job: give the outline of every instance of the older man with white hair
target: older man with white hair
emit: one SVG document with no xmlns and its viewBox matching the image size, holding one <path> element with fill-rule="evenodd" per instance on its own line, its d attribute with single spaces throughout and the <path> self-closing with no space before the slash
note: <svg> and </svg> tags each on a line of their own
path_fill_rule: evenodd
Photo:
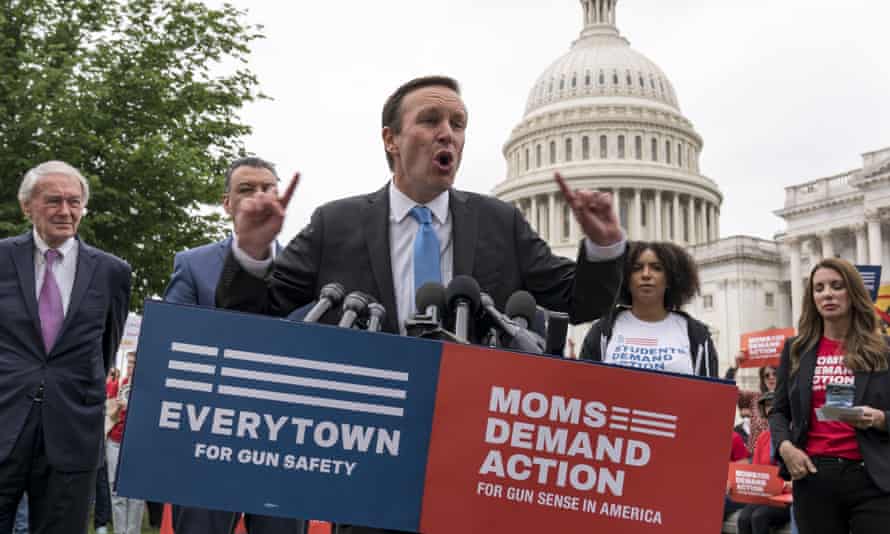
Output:
<svg viewBox="0 0 890 534">
<path fill-rule="evenodd" d="M 131 269 L 125 261 L 84 243 L 76 233 L 89 198 L 89 183 L 76 168 L 61 161 L 48 161 L 26 172 L 17 196 L 23 213 L 32 223 L 32 229 L 23 235 L 0 240 L 0 420 L 4 423 L 0 438 L 0 532 L 10 532 L 16 507 L 24 491 L 28 494 L 31 532 L 37 534 L 85 532 L 103 443 L 105 390 L 104 379 L 118 347 L 127 313 L 131 283 Z"/>
</svg>

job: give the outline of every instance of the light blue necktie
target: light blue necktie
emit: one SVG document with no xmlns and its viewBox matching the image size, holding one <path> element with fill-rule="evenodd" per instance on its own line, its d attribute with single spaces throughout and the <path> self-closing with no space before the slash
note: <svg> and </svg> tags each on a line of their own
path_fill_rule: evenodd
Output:
<svg viewBox="0 0 890 534">
<path fill-rule="evenodd" d="M 416 206 L 411 209 L 410 214 L 419 224 L 414 243 L 414 273 L 415 291 L 428 282 L 434 282 L 441 283 L 440 246 L 438 238 L 432 226 L 432 215 L 430 209 L 424 206 Z"/>
</svg>

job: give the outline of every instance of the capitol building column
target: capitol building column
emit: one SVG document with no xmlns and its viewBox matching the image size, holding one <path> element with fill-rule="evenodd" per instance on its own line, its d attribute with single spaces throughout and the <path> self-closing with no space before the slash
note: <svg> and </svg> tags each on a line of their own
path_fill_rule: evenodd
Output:
<svg viewBox="0 0 890 534">
<path fill-rule="evenodd" d="M 818 236 L 820 237 L 822 249 L 822 259 L 831 258 L 835 256 L 833 244 L 831 231 L 830 230 L 823 232 Z"/>
<path fill-rule="evenodd" d="M 881 228 L 879 214 L 877 211 L 867 211 L 866 216 L 869 251 L 869 263 L 873 265 L 880 265 L 882 262 Z"/>
<path fill-rule="evenodd" d="M 549 199 L 548 212 L 549 222 L 548 226 L 549 234 L 548 241 L 556 243 L 560 237 L 558 228 L 562 228 L 557 225 L 556 194 L 555 192 L 548 195 Z"/>
<path fill-rule="evenodd" d="M 857 264 L 862 265 L 868 264 L 868 248 L 866 232 L 866 227 L 864 223 L 854 225 L 853 230 L 856 237 L 856 260 Z"/>
<path fill-rule="evenodd" d="M 633 208 L 631 211 L 629 219 L 629 225 L 631 229 L 631 235 L 634 240 L 642 240 L 642 228 L 641 221 L 642 205 L 641 190 L 638 188 L 634 188 Z M 630 222 L 630 217 L 632 217 L 632 222 Z"/>
<path fill-rule="evenodd" d="M 655 240 L 660 241 L 664 239 L 664 237 L 661 232 L 661 211 L 662 207 L 661 202 L 661 189 L 655 189 L 655 215 L 654 219 L 655 225 Z"/>
<path fill-rule="evenodd" d="M 678 243 L 682 241 L 681 218 L 681 208 L 679 194 L 680 193 L 674 192 L 673 197 L 673 233 L 671 236 L 672 241 Z"/>
<path fill-rule="evenodd" d="M 694 198 L 691 194 L 688 199 L 687 219 L 686 224 L 686 230 L 688 235 L 687 244 L 692 245 L 696 244 L 695 236 L 694 213 L 695 201 L 694 203 Z"/>
<path fill-rule="evenodd" d="M 801 283 L 801 241 L 796 237 L 790 237 L 785 240 L 789 247 L 789 262 L 791 285 L 792 325 L 796 325 L 800 315 L 803 293 L 803 289 Z"/>
</svg>

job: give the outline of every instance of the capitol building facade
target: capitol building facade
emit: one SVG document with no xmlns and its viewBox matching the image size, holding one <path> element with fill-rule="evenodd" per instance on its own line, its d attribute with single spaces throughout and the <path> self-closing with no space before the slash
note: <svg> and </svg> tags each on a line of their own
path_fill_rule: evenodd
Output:
<svg viewBox="0 0 890 534">
<path fill-rule="evenodd" d="M 613 192 L 616 212 L 630 240 L 668 240 L 687 248 L 699 264 L 702 292 L 687 309 L 711 328 L 721 359 L 721 372 L 732 362 L 742 333 L 763 328 L 791 326 L 798 315 L 804 280 L 811 264 L 826 256 L 838 255 L 855 262 L 878 264 L 890 256 L 890 235 L 883 226 L 890 211 L 890 148 L 863 155 L 863 168 L 787 188 L 785 205 L 775 213 L 786 220 L 787 229 L 770 241 L 742 235 L 720 239 L 720 213 L 724 199 L 716 182 L 703 174 L 698 163 L 704 141 L 681 111 L 672 82 L 656 64 L 632 48 L 616 25 L 616 0 L 581 0 L 583 29 L 567 53 L 552 63 L 538 78 L 530 90 L 524 115 L 502 149 L 507 163 L 506 179 L 495 187 L 493 195 L 516 206 L 556 253 L 574 258 L 581 233 L 552 176 L 558 170 L 574 188 Z M 587 325 L 572 328 L 572 337 L 579 348 Z"/>
</svg>

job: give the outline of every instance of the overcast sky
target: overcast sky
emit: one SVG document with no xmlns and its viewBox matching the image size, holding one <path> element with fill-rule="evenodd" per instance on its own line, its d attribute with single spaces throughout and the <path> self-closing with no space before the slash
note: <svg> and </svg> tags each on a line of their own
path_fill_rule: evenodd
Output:
<svg viewBox="0 0 890 534">
<path fill-rule="evenodd" d="M 246 144 L 249 151 L 276 162 L 283 177 L 299 169 L 304 177 L 291 205 L 282 238 L 288 241 L 307 221 L 313 209 L 329 200 L 378 189 L 390 179 L 380 139 L 380 111 L 385 98 L 401 83 L 416 76 L 443 73 L 459 79 L 470 117 L 463 162 L 456 181 L 457 188 L 487 193 L 506 176 L 502 148 L 513 127 L 522 119 L 528 92 L 540 73 L 567 50 L 582 28 L 579 0 L 452 0 L 316 1 L 238 0 L 234 3 L 248 11 L 247 20 L 264 25 L 265 39 L 254 44 L 250 67 L 259 77 L 261 90 L 273 99 L 245 107 L 241 118 L 255 129 Z M 722 237 L 739 234 L 770 238 L 784 227 L 771 212 L 784 206 L 784 187 L 861 167 L 861 153 L 890 146 L 890 57 L 887 37 L 890 2 L 875 0 L 784 0 L 773 2 L 734 2 L 727 0 L 619 0 L 617 25 L 632 47 L 658 64 L 675 86 L 681 110 L 704 139 L 701 171 L 716 181 L 724 195 L 721 219 Z"/>
</svg>

